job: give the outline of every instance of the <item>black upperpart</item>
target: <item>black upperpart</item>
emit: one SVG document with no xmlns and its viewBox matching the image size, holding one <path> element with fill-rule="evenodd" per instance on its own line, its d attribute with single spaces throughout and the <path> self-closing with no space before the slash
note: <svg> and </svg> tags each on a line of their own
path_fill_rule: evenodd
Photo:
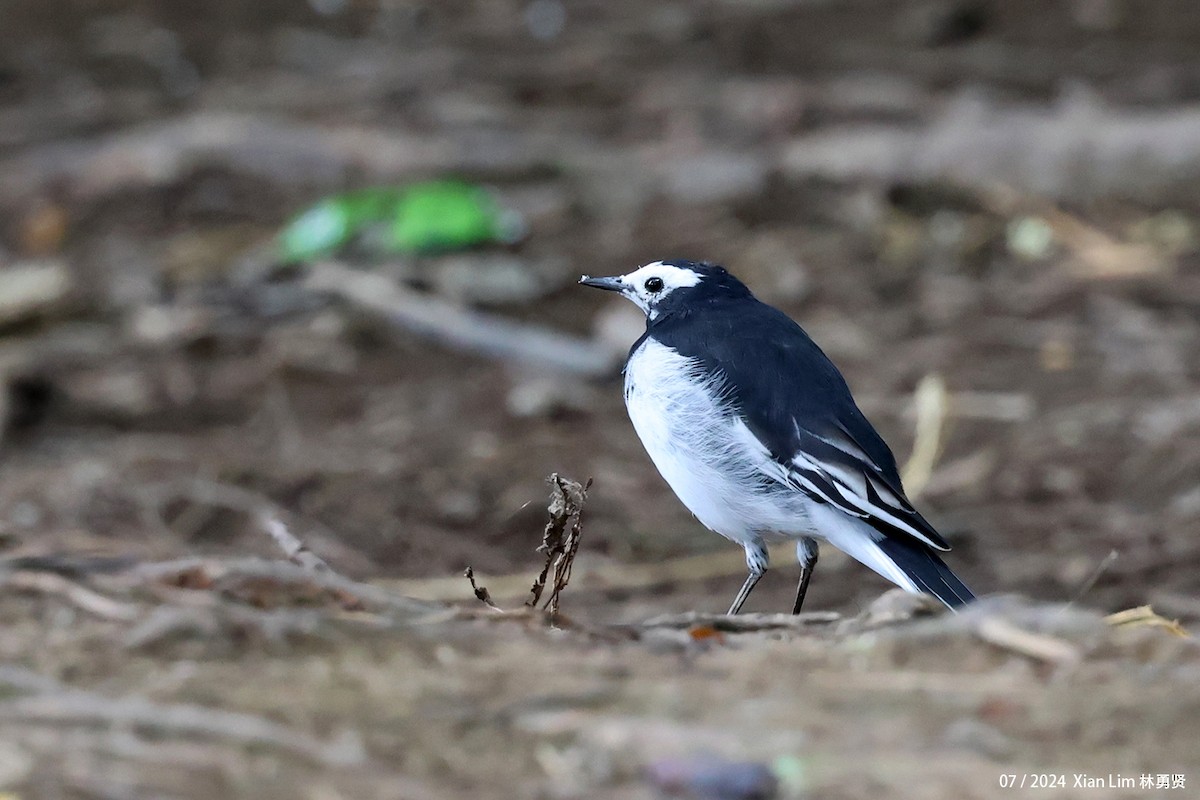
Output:
<svg viewBox="0 0 1200 800">
<path fill-rule="evenodd" d="M 726 394 L 746 417 L 749 426 L 780 462 L 787 462 L 801 447 L 795 419 L 804 419 L 818 436 L 833 437 L 839 429 L 848 433 L 889 480 L 900 486 L 897 464 L 888 446 L 858 408 L 841 373 L 801 326 L 781 311 L 756 299 L 749 289 L 723 267 L 708 263 L 677 260 L 662 263 L 693 270 L 705 277 L 695 286 L 677 290 L 661 300 L 656 318 L 647 320 L 647 331 L 630 349 L 631 356 L 648 336 L 703 364 L 708 371 L 724 375 Z"/>
<path fill-rule="evenodd" d="M 673 259 L 660 262 L 665 265 L 693 271 L 703 276 L 701 282 L 694 289 L 704 288 L 714 293 L 724 293 L 741 297 L 750 294 L 750 290 L 724 267 L 710 262 L 698 262 L 682 259 Z"/>
<path fill-rule="evenodd" d="M 694 286 L 676 289 L 661 300 L 656 307 L 658 314 L 648 325 L 654 325 L 670 316 L 686 315 L 701 311 L 705 306 L 725 300 L 754 299 L 750 289 L 721 265 L 680 259 L 662 260 L 664 265 L 690 270 L 700 275 L 702 280 Z"/>
<path fill-rule="evenodd" d="M 953 608 L 974 598 L 937 553 L 950 547 L 906 498 L 894 454 L 858 407 L 842 374 L 806 332 L 786 314 L 756 299 L 747 287 L 720 265 L 672 259 L 662 264 L 695 272 L 702 277 L 694 286 L 678 286 L 652 305 L 645 332 L 629 351 L 632 358 L 649 338 L 691 361 L 697 378 L 705 380 L 779 466 L 780 481 L 819 504 L 827 504 L 870 525 L 878 535 L 875 543 L 919 590 L 934 595 Z"/>
</svg>

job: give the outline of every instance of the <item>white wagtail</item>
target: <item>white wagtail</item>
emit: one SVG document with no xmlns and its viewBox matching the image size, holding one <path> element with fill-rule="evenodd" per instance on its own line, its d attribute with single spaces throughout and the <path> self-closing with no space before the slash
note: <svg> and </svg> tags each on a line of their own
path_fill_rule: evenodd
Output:
<svg viewBox="0 0 1200 800">
<path fill-rule="evenodd" d="M 749 574 L 727 613 L 736 614 L 768 567 L 767 541 L 795 539 L 801 574 L 792 613 L 800 612 L 818 553 L 818 540 L 825 540 L 903 589 L 932 595 L 953 609 L 975 597 L 938 556 L 950 547 L 906 498 L 893 454 L 856 404 L 841 373 L 799 325 L 782 312 L 757 300 L 745 285 L 720 266 L 677 260 L 650 263 L 624 276 L 580 279 L 583 285 L 620 292 L 647 314 L 646 333 L 632 346 L 625 368 L 624 398 L 635 429 L 656 467 L 686 507 L 708 528 L 743 546 Z"/>
</svg>

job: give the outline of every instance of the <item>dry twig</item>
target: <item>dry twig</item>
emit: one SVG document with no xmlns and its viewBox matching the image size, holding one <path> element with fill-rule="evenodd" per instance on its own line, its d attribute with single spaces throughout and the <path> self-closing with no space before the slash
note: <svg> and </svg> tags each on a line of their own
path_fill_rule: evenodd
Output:
<svg viewBox="0 0 1200 800">
<path fill-rule="evenodd" d="M 658 616 L 637 624 L 638 629 L 664 628 L 669 629 L 691 629 L 699 627 L 707 627 L 718 631 L 736 633 L 776 630 L 798 630 L 827 625 L 838 621 L 842 618 L 839 613 L 830 611 L 817 611 L 798 614 L 774 614 L 748 613 L 731 616 L 726 614 L 713 614 L 693 612 Z"/>
<path fill-rule="evenodd" d="M 560 594 L 569 582 L 581 535 L 581 515 L 588 491 L 592 482 L 590 478 L 582 485 L 553 473 L 548 480 L 553 486 L 548 507 L 549 519 L 544 529 L 542 542 L 537 549 L 546 555 L 546 563 L 531 588 L 531 596 L 525 605 L 538 607 L 552 568 L 553 581 L 549 597 L 544 607 L 550 611 L 552 617 L 558 613 Z"/>
<path fill-rule="evenodd" d="M 288 556 L 292 560 L 292 547 L 285 541 L 289 538 L 298 541 L 287 529 L 282 520 L 293 516 L 287 510 L 264 495 L 246 488 L 200 477 L 170 481 L 145 487 L 140 492 L 155 512 L 167 503 L 177 498 L 184 498 L 197 505 L 221 508 L 244 514 L 259 520 L 267 531 Z M 285 535 L 282 540 L 276 536 L 276 531 L 267 526 L 266 520 L 275 520 L 284 525 Z M 332 532 L 311 521 L 306 521 L 307 526 L 315 529 L 323 535 L 332 538 Z M 299 549 L 309 551 L 303 543 L 299 541 Z"/>
<path fill-rule="evenodd" d="M 273 515 L 264 514 L 259 517 L 262 526 L 284 553 L 288 560 L 307 570 L 318 572 L 333 572 L 329 564 L 311 551 L 305 543 L 296 537 L 282 520 Z"/>
<path fill-rule="evenodd" d="M 382 274 L 353 270 L 338 263 L 315 264 L 305 284 L 310 290 L 330 294 L 397 327 L 451 347 L 487 356 L 518 361 L 537 367 L 592 377 L 606 376 L 614 372 L 619 357 L 609 347 L 557 331 L 516 322 L 496 315 L 473 311 L 403 287 Z"/>
<path fill-rule="evenodd" d="M 1006 186 L 993 186 L 990 190 L 982 193 L 982 199 L 996 212 L 1009 218 L 1025 209 L 1040 216 L 1058 239 L 1075 258 L 1068 263 L 1079 278 L 1104 280 L 1164 272 L 1171 266 L 1169 259 L 1149 245 L 1121 241 L 1092 224 L 1045 199 L 1020 193 Z"/>
<path fill-rule="evenodd" d="M 156 507 L 175 494 L 184 495 L 200 505 L 221 507 L 246 514 L 254 519 L 278 547 L 290 562 L 311 573 L 340 576 L 326 561 L 318 556 L 298 537 L 293 533 L 283 518 L 288 513 L 267 497 L 246 489 L 200 478 L 189 481 L 170 483 L 155 488 L 148 493 Z M 345 608 L 353 610 L 362 607 L 357 596 L 335 589 Z"/>
<path fill-rule="evenodd" d="M 902 468 L 902 482 L 911 500 L 915 499 L 928 483 L 941 450 L 944 430 L 949 411 L 948 395 L 944 380 L 936 374 L 928 374 L 920 381 L 915 392 L 916 422 L 912 454 Z"/>
<path fill-rule="evenodd" d="M 1109 553 L 1085 581 L 1068 603 L 1066 607 L 1069 608 L 1083 598 L 1093 587 L 1098 580 L 1119 557 L 1119 550 L 1113 549 Z"/>
<path fill-rule="evenodd" d="M 124 634 L 123 645 L 130 649 L 148 648 L 175 638 L 222 638 L 239 642 L 250 640 L 275 643 L 296 639 L 317 637 L 330 631 L 333 623 L 353 628 L 375 630 L 388 627 L 394 622 L 385 616 L 359 613 L 343 615 L 332 614 L 326 609 L 302 609 L 288 608 L 264 610 L 228 602 L 213 602 L 207 605 L 163 605 L 153 610 L 146 619 Z"/>
<path fill-rule="evenodd" d="M 182 704 L 159 704 L 138 696 L 110 698 L 89 692 L 69 690 L 61 693 L 42 693 L 0 703 L 0 720 L 111 726 L 131 728 L 179 737 L 193 737 L 272 747 L 325 766 L 348 766 L 362 763 L 366 757 L 360 741 L 352 734 L 331 742 L 325 742 L 275 722 L 249 714 Z"/>
<path fill-rule="evenodd" d="M 22 591 L 28 591 L 59 596 L 65 599 L 80 609 L 102 619 L 117 621 L 132 621 L 141 615 L 141 609 L 135 604 L 122 602 L 106 596 L 57 574 L 48 572 L 17 571 L 0 578 L 0 586 L 6 586 Z"/>
<path fill-rule="evenodd" d="M 500 610 L 496 603 L 493 601 L 487 588 L 477 584 L 474 573 L 473 568 L 469 566 L 465 570 L 464 575 L 468 580 L 475 596 L 486 605 L 493 609 Z"/>
<path fill-rule="evenodd" d="M 258 114 L 200 111 L 182 117 L 125 128 L 110 135 L 51 142 L 0 162 L 0 198 L 40 192 L 39 187 L 64 183 L 80 198 L 94 198 L 132 186 L 154 186 L 172 182 L 202 159 L 237 173 L 266 174 L 274 181 L 311 180 L 316 173 L 331 179 L 350 168 L 386 175 L 404 174 L 414 169 L 438 171 L 440 165 L 454 164 L 461 169 L 460 157 L 444 138 L 419 139 L 388 130 L 365 129 L 360 125 L 335 127 L 307 125 Z"/>
<path fill-rule="evenodd" d="M 0 664 L 0 685 L 25 693 L 36 693 L 59 692 L 63 691 L 64 687 L 58 680 L 22 667 L 10 664 Z"/>
<path fill-rule="evenodd" d="M 331 571 L 312 571 L 287 562 L 250 558 L 221 559 L 211 558 L 191 558 L 160 562 L 141 563 L 123 573 L 122 577 L 146 583 L 201 588 L 209 588 L 233 592 L 247 585 L 274 585 L 281 589 L 292 587 L 309 595 L 313 589 L 326 591 L 338 599 L 352 597 L 366 605 L 416 618 L 442 612 L 439 607 L 374 585 L 358 582 Z"/>
<path fill-rule="evenodd" d="M 643 563 L 592 563 L 576 566 L 572 574 L 573 592 L 627 590 L 693 582 L 744 574 L 745 564 L 740 554 L 729 549 L 714 552 Z M 428 578 L 379 581 L 374 583 L 401 594 L 429 601 L 450 601 L 462 598 L 462 576 L 450 578 Z M 515 573 L 487 578 L 491 598 L 516 599 L 530 593 L 527 574 Z M 771 561 L 775 563 L 795 556 L 794 542 L 771 544 L 769 551 Z M 822 555 L 822 565 L 832 570 L 848 562 L 848 557 L 836 550 L 830 550 L 829 555 Z"/>
<path fill-rule="evenodd" d="M 1082 656 L 1077 647 L 1062 639 L 1025 630 L 1000 616 L 988 616 L 979 620 L 974 629 L 977 636 L 982 640 L 992 645 L 1038 660 L 1058 665 L 1078 663 Z"/>
</svg>

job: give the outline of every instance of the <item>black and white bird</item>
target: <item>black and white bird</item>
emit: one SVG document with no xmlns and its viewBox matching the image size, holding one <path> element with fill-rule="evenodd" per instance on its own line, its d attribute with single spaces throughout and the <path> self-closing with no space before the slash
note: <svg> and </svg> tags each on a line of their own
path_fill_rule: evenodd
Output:
<svg viewBox="0 0 1200 800">
<path fill-rule="evenodd" d="M 950 546 L 906 498 L 892 452 L 857 406 L 841 373 L 802 328 L 784 313 L 756 299 L 745 285 L 720 266 L 681 260 L 653 262 L 619 277 L 581 277 L 581 284 L 621 293 L 647 314 L 647 329 L 632 347 L 624 371 L 624 395 L 631 422 L 654 464 L 681 501 L 706 527 L 743 546 L 749 574 L 727 613 L 736 614 L 768 567 L 768 542 L 794 539 L 801 572 L 793 612 L 800 611 L 818 555 L 818 541 L 826 541 L 907 591 L 932 595 L 953 609 L 975 597 L 938 555 Z"/>
</svg>

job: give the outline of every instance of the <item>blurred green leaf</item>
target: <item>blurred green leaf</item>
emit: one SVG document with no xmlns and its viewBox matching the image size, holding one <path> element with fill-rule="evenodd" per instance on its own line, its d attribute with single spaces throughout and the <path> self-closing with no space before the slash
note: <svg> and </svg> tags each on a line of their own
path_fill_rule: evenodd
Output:
<svg viewBox="0 0 1200 800">
<path fill-rule="evenodd" d="M 520 216 L 502 208 L 493 195 L 482 187 L 459 181 L 430 181 L 403 188 L 370 189 L 327 197 L 297 216 L 285 227 L 280 236 L 281 259 L 286 263 L 295 263 L 331 255 L 368 230 L 382 227 L 382 235 L 372 239 L 376 246 L 389 253 L 423 253 L 462 249 L 490 242 L 516 240 L 521 232 Z"/>
</svg>

